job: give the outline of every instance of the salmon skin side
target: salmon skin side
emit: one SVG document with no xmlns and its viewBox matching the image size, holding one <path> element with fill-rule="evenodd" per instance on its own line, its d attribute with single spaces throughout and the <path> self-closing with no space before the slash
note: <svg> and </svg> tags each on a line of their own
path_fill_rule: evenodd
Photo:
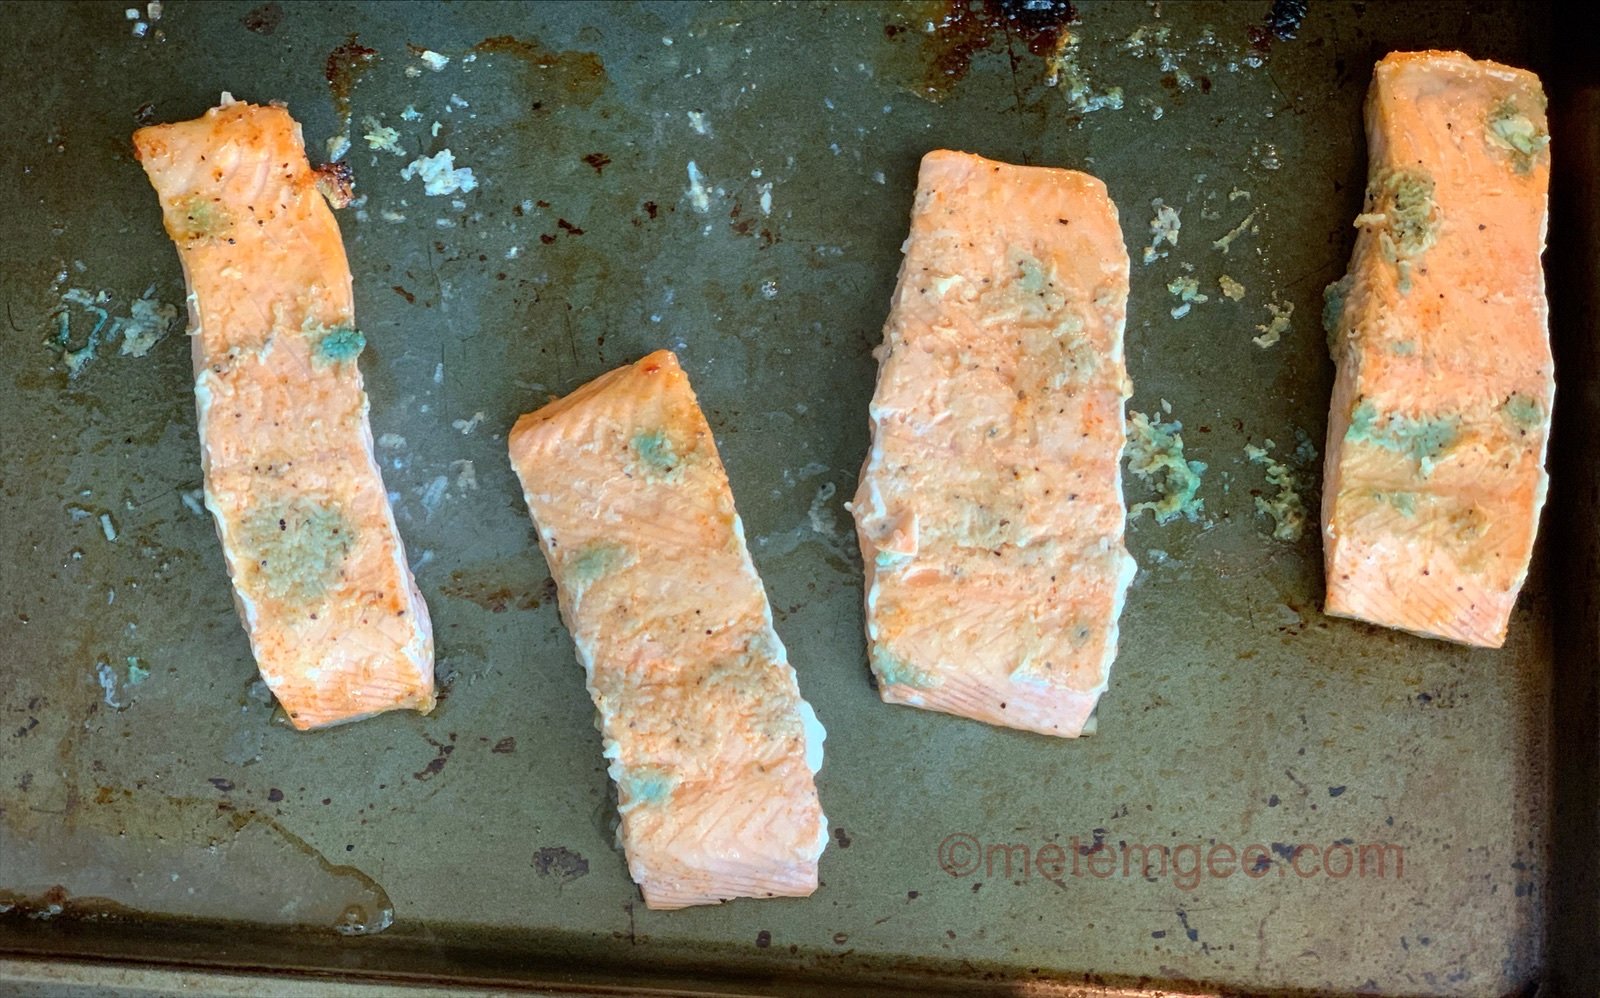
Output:
<svg viewBox="0 0 1600 998">
<path fill-rule="evenodd" d="M 1453 52 L 1392 53 L 1377 64 L 1366 105 L 1370 179 L 1348 275 L 1328 288 L 1324 319 L 1337 369 L 1328 427 L 1322 519 L 1327 587 L 1325 612 L 1474 646 L 1500 647 L 1527 571 L 1548 484 L 1544 466 L 1555 388 L 1541 257 L 1545 245 L 1549 156 L 1544 93 L 1535 74 Z"/>
<path fill-rule="evenodd" d="M 336 222 L 305 155 L 300 128 L 284 108 L 237 102 L 225 93 L 220 105 L 191 121 L 146 127 L 134 134 L 135 151 L 160 199 L 167 231 L 177 245 L 186 278 L 205 500 L 221 540 L 236 603 L 262 676 L 297 729 L 344 723 L 396 708 L 431 709 L 434 704 L 432 632 L 428 612 L 412 578 L 373 453 L 367 401 L 356 359 L 366 340 L 354 325 L 351 276 Z"/>
<path fill-rule="evenodd" d="M 517 420 L 508 447 L 592 695 L 621 815 L 620 836 L 630 871 L 650 908 L 671 909 L 741 897 L 806 896 L 815 891 L 828 829 L 813 782 L 822 761 L 823 730 L 800 693 L 750 554 L 711 432 L 675 355 L 659 350 Z"/>
<path fill-rule="evenodd" d="M 870 663 L 883 699 L 1055 736 L 1079 736 L 1107 684 L 1118 641 L 1118 621 L 1135 566 L 1124 545 L 1125 513 L 1119 467 L 1126 436 L 1122 406 L 1131 392 L 1122 351 L 1130 266 L 1116 210 L 1099 179 L 1070 170 L 1008 165 L 965 153 L 937 150 L 923 157 L 905 254 L 878 358 L 878 381 L 871 405 L 872 443 L 852 505 L 866 574 L 866 625 Z"/>
</svg>

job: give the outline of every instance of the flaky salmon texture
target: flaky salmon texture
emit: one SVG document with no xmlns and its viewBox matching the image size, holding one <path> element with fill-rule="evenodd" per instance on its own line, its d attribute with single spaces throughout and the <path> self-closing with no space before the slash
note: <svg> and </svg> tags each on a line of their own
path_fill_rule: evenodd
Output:
<svg viewBox="0 0 1600 998">
<path fill-rule="evenodd" d="M 433 647 L 428 611 L 411 575 L 374 456 L 367 401 L 356 359 L 366 341 L 353 322 L 352 281 L 338 227 L 306 158 L 299 126 L 284 108 L 237 102 L 224 93 L 221 104 L 195 120 L 139 129 L 134 148 L 159 196 L 167 231 L 177 245 L 186 278 L 205 500 L 219 533 L 234 595 L 261 674 L 297 729 L 342 723 L 396 708 L 431 709 L 434 704 Z"/>
<path fill-rule="evenodd" d="M 510 452 L 587 679 L 621 811 L 620 840 L 648 908 L 671 909 L 741 897 L 805 896 L 814 892 L 828 831 L 813 781 L 822 761 L 824 731 L 801 694 L 750 555 L 711 431 L 675 355 L 662 350 L 590 382 L 577 391 L 519 419 L 508 439 Z"/>
<path fill-rule="evenodd" d="M 1541 256 L 1545 244 L 1549 158 L 1545 97 L 1535 74 L 1456 52 L 1391 53 L 1375 69 L 1366 107 L 1370 178 L 1348 275 L 1328 289 L 1324 318 L 1337 368 L 1328 429 L 1322 521 L 1329 613 L 1475 646 L 1500 647 L 1527 571 L 1546 491 L 1545 457 L 1555 391 Z"/>
<path fill-rule="evenodd" d="M 971 154 L 939 150 L 923 158 L 904 258 L 879 354 L 879 375 L 871 406 L 872 445 L 852 504 L 866 575 L 866 625 L 870 662 L 883 699 L 1065 738 L 1081 735 L 1107 683 L 1118 642 L 1118 621 L 1135 566 L 1124 545 L 1125 513 L 1119 464 L 1126 437 L 1122 406 L 1131 391 L 1122 350 L 1130 265 L 1115 209 L 1099 179 L 1072 170 L 1006 165 Z"/>
</svg>

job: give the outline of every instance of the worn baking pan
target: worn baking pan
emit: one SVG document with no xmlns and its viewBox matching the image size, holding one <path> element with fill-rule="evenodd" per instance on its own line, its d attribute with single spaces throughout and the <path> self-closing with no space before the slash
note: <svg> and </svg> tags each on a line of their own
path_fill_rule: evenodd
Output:
<svg viewBox="0 0 1600 998">
<path fill-rule="evenodd" d="M 0 946 L 13 981 L 139 980 L 216 971 L 546 988 L 798 992 L 1135 990 L 1471 994 L 1595 990 L 1596 473 L 1587 453 L 1596 412 L 1597 91 L 1554 42 L 1587 26 L 1522 4 L 1275 4 L 1032 4 L 246 5 L 171 1 L 160 11 L 111 5 L 10 5 L 0 71 L 11 110 L 1 152 L 6 372 L 0 462 L 0 889 Z M 1124 618 L 1122 650 L 1092 738 L 1059 742 L 879 703 L 864 663 L 859 562 L 843 509 L 864 453 L 874 361 L 920 154 L 937 145 L 1090 170 L 1107 180 L 1135 259 L 1128 341 L 1135 410 L 1182 421 L 1188 457 L 1206 463 L 1199 520 L 1134 521 L 1129 540 L 1141 568 Z M 1541 71 L 1552 90 L 1556 173 L 1550 276 L 1561 372 L 1550 503 L 1539 556 L 1503 651 L 1473 651 L 1322 616 L 1317 537 L 1278 541 L 1253 499 L 1276 494 L 1242 448 L 1270 437 L 1314 509 L 1320 444 L 1332 371 L 1318 321 L 1323 285 L 1343 271 L 1365 175 L 1360 110 L 1372 63 L 1387 50 L 1447 46 Z M 210 524 L 191 507 L 199 478 L 188 354 L 180 332 L 181 274 L 128 138 L 138 123 L 196 116 L 221 93 L 289 103 L 314 150 L 349 134 L 360 203 L 340 213 L 369 347 L 363 361 L 388 486 L 437 629 L 441 706 L 306 735 L 284 725 L 256 680 Z M 581 679 L 503 449 L 514 415 L 661 345 L 680 352 L 708 411 L 801 685 L 831 732 L 818 786 L 835 829 L 815 897 L 662 913 L 644 910 L 613 842 L 614 805 Z M 401 167 L 447 146 L 480 186 L 432 198 Z M 1178 244 L 1144 265 L 1157 197 L 1181 213 Z M 1169 281 L 1192 275 L 1210 299 L 1176 319 Z M 396 130 L 400 155 L 368 147 L 369 120 Z M 1276 345 L 1252 341 L 1285 314 Z"/>
</svg>

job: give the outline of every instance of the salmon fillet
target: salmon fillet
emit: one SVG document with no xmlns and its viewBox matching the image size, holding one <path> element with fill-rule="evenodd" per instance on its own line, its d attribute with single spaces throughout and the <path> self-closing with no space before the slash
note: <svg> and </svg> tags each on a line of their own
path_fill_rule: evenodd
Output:
<svg viewBox="0 0 1600 998">
<path fill-rule="evenodd" d="M 517 420 L 508 445 L 593 698 L 621 814 L 620 836 L 631 872 L 650 908 L 669 909 L 742 897 L 805 896 L 815 891 L 827 830 L 813 781 L 822 760 L 823 730 L 800 693 L 750 555 L 713 437 L 675 355 L 662 350 L 592 381 L 571 394 Z"/>
<path fill-rule="evenodd" d="M 933 151 L 922 161 L 905 254 L 878 358 L 879 376 L 871 406 L 872 444 L 852 506 L 866 573 L 866 625 L 870 662 L 883 699 L 1066 738 L 1079 735 L 1107 684 L 1118 641 L 1118 619 L 1135 566 L 1124 545 L 1125 510 L 1118 467 L 1126 437 L 1122 405 L 1131 393 L 1122 350 L 1130 265 L 1114 206 L 1099 179 L 1069 170 L 1007 165 L 960 152 Z"/>
<path fill-rule="evenodd" d="M 195 120 L 140 129 L 133 138 L 136 152 L 160 198 L 166 229 L 178 248 L 189 290 L 190 328 L 205 498 L 221 539 L 234 595 L 261 674 L 296 728 L 306 729 L 350 721 L 395 708 L 431 709 L 434 703 L 432 636 L 428 612 L 409 570 L 373 453 L 368 404 L 355 358 L 366 341 L 354 325 L 351 276 L 336 222 L 307 161 L 299 126 L 282 107 L 238 103 L 225 93 L 221 104 Z"/>
<path fill-rule="evenodd" d="M 1389 54 L 1376 67 L 1366 107 L 1370 175 L 1349 274 L 1328 289 L 1325 316 L 1337 369 L 1328 429 L 1322 515 L 1327 587 L 1326 612 L 1470 645 L 1499 647 L 1526 573 L 1546 492 L 1545 455 L 1555 390 L 1541 259 L 1546 234 L 1549 157 L 1544 94 L 1535 74 L 1456 53 L 1431 51 Z"/>
</svg>

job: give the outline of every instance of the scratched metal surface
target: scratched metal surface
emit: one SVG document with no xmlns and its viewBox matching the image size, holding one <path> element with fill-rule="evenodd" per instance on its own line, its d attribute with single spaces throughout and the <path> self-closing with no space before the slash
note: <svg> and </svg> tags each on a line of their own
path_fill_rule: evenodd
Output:
<svg viewBox="0 0 1600 998">
<path fill-rule="evenodd" d="M 1320 446 L 1331 371 L 1318 322 L 1321 287 L 1343 270 L 1365 170 L 1359 111 L 1372 62 L 1391 48 L 1450 47 L 1546 70 L 1547 15 L 1518 5 L 1314 5 L 1294 39 L 1262 40 L 1264 4 L 1082 4 L 1074 30 L 1090 96 L 1121 86 L 1124 106 L 1077 114 L 1038 56 L 1039 23 L 944 23 L 943 5 L 203 5 L 172 0 L 142 38 L 118 5 L 11 5 L 0 79 L 12 105 L 0 189 L 6 358 L 0 479 L 0 884 L 20 906 L 0 921 L 0 948 L 27 953 L 457 980 L 646 983 L 791 990 L 900 984 L 1015 990 L 1030 979 L 1135 987 L 1480 993 L 1516 990 L 1542 974 L 1549 855 L 1546 714 L 1556 599 L 1540 558 L 1502 652 L 1469 651 L 1321 616 L 1317 541 L 1278 542 L 1252 504 L 1267 482 L 1241 448 L 1272 437 L 1315 510 L 1317 467 L 1291 459 L 1298 429 Z M 1190 457 L 1207 463 L 1200 523 L 1134 521 L 1129 542 L 1141 567 L 1124 617 L 1122 650 L 1093 737 L 1068 744 L 879 703 L 863 662 L 859 565 L 844 509 L 867 443 L 866 402 L 920 154 L 937 145 L 1092 171 L 1107 181 L 1135 260 L 1127 347 L 1137 410 L 1182 420 Z M 309 735 L 289 730 L 259 691 L 210 525 L 181 501 L 199 480 L 188 354 L 179 326 L 141 358 L 108 341 L 70 378 L 57 332 L 78 349 L 97 318 L 70 290 L 123 317 L 139 296 L 182 304 L 182 275 L 127 137 L 139 121 L 191 118 L 227 89 L 243 99 L 287 101 L 314 152 L 340 130 L 333 96 L 349 96 L 361 206 L 339 213 L 354 272 L 374 433 L 404 437 L 382 454 L 405 540 L 436 623 L 441 706 Z M 835 830 L 815 897 L 665 913 L 644 911 L 612 840 L 614 805 L 578 669 L 503 451 L 516 414 L 660 345 L 679 350 L 707 409 L 802 688 L 830 731 L 819 788 Z M 1260 877 L 1092 876 L 1095 842 L 1118 858 L 1122 844 L 1268 846 Z M 1081 846 L 1079 873 L 942 870 L 937 849 L 955 834 L 989 845 Z M 1291 844 L 1400 845 L 1404 875 L 1300 878 Z M 400 177 L 405 162 L 447 146 L 481 185 L 456 202 Z M 1181 210 L 1181 239 L 1166 257 L 1141 265 L 1156 197 Z M 329 54 L 353 34 L 378 57 L 328 85 Z M 1187 274 L 1212 298 L 1176 320 L 1167 282 Z M 404 157 L 366 150 L 366 116 L 397 129 Z M 1270 303 L 1294 309 L 1281 343 L 1253 345 Z M 336 920 L 375 930 L 392 906 L 393 926 L 359 939 L 332 932 Z M 452 57 L 435 72 L 408 51 L 408 42 Z M 1238 303 L 1217 293 L 1224 272 L 1246 287 Z M 1211 244 L 1255 212 L 1226 255 Z M 704 176 L 704 211 L 690 189 L 689 162 Z"/>
</svg>

